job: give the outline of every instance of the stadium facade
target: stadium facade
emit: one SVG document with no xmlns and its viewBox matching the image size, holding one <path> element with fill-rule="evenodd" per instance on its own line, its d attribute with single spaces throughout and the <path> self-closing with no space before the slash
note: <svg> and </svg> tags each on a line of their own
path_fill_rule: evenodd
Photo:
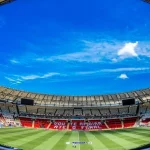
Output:
<svg viewBox="0 0 150 150">
<path fill-rule="evenodd" d="M 90 131 L 97 130 L 107 130 L 114 129 L 135 127 L 142 126 L 149 126 L 150 118 L 150 88 L 146 89 L 129 92 L 123 93 L 114 94 L 106 95 L 84 96 L 63 96 L 34 93 L 17 90 L 0 86 L 0 126 L 21 126 L 33 128 L 44 128 L 54 130 L 86 130 Z"/>
</svg>

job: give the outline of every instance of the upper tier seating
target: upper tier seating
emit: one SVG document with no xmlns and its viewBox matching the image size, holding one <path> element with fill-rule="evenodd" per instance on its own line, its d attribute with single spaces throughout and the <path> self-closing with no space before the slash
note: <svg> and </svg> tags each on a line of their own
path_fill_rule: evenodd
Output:
<svg viewBox="0 0 150 150">
<path fill-rule="evenodd" d="M 92 109 L 92 115 L 100 116 L 100 113 L 98 109 Z"/>
<path fill-rule="evenodd" d="M 8 106 L 1 104 L 0 107 L 1 112 L 7 114 L 9 114 L 9 111 Z"/>
<path fill-rule="evenodd" d="M 128 114 L 129 112 L 128 111 L 128 107 L 124 107 L 126 106 L 119 108 L 119 113 L 122 114 Z"/>
<path fill-rule="evenodd" d="M 110 111 L 112 115 L 114 114 L 118 114 L 118 108 L 111 108 Z"/>
<path fill-rule="evenodd" d="M 64 109 L 57 109 L 56 113 L 55 114 L 56 116 L 61 115 L 65 114 L 64 113 Z"/>
<path fill-rule="evenodd" d="M 137 108 L 137 106 L 130 106 L 129 109 L 129 113 L 132 114 L 136 114 Z"/>
<path fill-rule="evenodd" d="M 73 114 L 73 109 L 66 109 L 64 113 L 65 116 L 72 116 Z"/>
<path fill-rule="evenodd" d="M 46 108 L 46 114 L 50 114 L 50 115 L 54 116 L 54 115 L 56 111 L 56 109 Z"/>
<path fill-rule="evenodd" d="M 77 115 L 82 115 L 82 110 L 80 109 L 74 109 L 74 113 L 75 117 Z"/>
<path fill-rule="evenodd" d="M 84 116 L 91 115 L 91 110 L 89 109 L 85 109 L 84 108 L 83 113 Z"/>
<path fill-rule="evenodd" d="M 100 111 L 101 115 L 105 116 L 106 115 L 110 115 L 110 113 L 109 109 L 100 109 Z"/>
</svg>

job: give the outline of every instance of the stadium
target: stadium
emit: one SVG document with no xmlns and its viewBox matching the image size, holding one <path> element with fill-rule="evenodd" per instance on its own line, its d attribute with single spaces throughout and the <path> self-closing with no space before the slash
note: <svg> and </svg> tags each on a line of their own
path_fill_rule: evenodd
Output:
<svg viewBox="0 0 150 150">
<path fill-rule="evenodd" d="M 119 2 L 110 0 L 106 1 L 96 0 L 89 2 L 83 0 L 83 2 L 77 0 L 76 3 L 67 1 L 62 2 L 58 0 L 56 2 L 36 0 L 36 3 L 32 1 L 8 0 L 0 0 L 0 104 L 0 150 L 106 150 L 150 150 L 150 84 L 149 79 L 150 75 L 149 60 L 150 55 L 149 53 L 150 47 L 149 42 L 150 38 L 148 34 L 150 25 L 149 18 L 150 13 L 149 8 L 150 0 L 126 0 Z"/>
<path fill-rule="evenodd" d="M 16 90 L 4 87 L 0 87 L 0 96 L 1 119 L 0 117 L 1 125 L 1 144 L 6 144 L 24 149 L 73 149 L 71 142 L 87 142 L 77 145 L 77 149 L 91 149 L 95 150 L 102 149 L 129 149 L 144 145 L 149 144 L 150 137 L 149 133 L 150 119 L 149 112 L 150 114 L 150 89 L 146 89 L 124 93 L 110 95 L 88 96 L 67 96 L 47 95 Z M 4 127 L 10 127 L 8 128 L 2 128 Z M 9 128 L 11 127 L 17 127 L 15 128 Z"/>
</svg>

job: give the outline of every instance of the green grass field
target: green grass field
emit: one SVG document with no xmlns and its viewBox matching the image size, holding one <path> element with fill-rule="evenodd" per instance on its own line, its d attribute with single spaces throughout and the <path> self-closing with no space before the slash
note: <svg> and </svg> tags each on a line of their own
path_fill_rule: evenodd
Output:
<svg viewBox="0 0 150 150">
<path fill-rule="evenodd" d="M 77 131 L 53 131 L 40 129 L 18 128 L 1 128 L 0 131 L 0 144 L 3 144 L 19 148 L 21 148 L 24 150 L 75 150 L 73 149 L 80 150 L 123 150 L 137 147 L 146 144 L 150 143 L 150 128 L 139 128 L 125 129 L 110 131 L 89 132 Z M 72 144 L 67 145 L 66 142 L 73 142 L 75 141 L 92 142 L 92 144 L 77 145 L 76 149 L 72 147 Z"/>
</svg>

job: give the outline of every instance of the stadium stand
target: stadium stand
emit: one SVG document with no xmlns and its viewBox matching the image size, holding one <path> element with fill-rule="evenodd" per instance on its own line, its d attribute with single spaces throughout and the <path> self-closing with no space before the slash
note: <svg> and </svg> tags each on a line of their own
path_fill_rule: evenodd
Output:
<svg viewBox="0 0 150 150">
<path fill-rule="evenodd" d="M 121 120 L 119 119 L 108 119 L 110 120 L 106 120 L 106 122 L 109 128 L 114 129 L 118 128 L 122 128 Z"/>
<path fill-rule="evenodd" d="M 124 129 L 125 128 L 133 127 L 135 125 L 137 117 L 132 117 L 128 118 L 123 118 Z"/>
<path fill-rule="evenodd" d="M 34 128 L 48 128 L 48 126 L 50 122 L 49 120 L 45 119 L 35 119 L 34 122 Z"/>
<path fill-rule="evenodd" d="M 148 125 L 150 122 L 150 118 L 144 118 L 141 120 L 141 124 Z"/>
<path fill-rule="evenodd" d="M 103 122 L 105 121 L 99 120 L 88 120 L 88 128 L 89 130 L 93 130 L 94 129 L 95 130 L 96 129 L 100 130 L 107 129 L 107 127 L 105 123 Z"/>
<path fill-rule="evenodd" d="M 32 122 L 33 122 L 32 118 L 20 117 L 19 117 L 21 124 L 23 127 L 32 127 Z"/>
<path fill-rule="evenodd" d="M 72 120 L 70 125 L 69 128 L 71 130 L 84 130 L 84 128 L 82 128 L 86 126 L 85 121 L 86 120 Z"/>
<path fill-rule="evenodd" d="M 100 114 L 99 109 L 92 109 L 92 115 L 96 116 L 100 116 Z"/>
<path fill-rule="evenodd" d="M 67 129 L 67 125 L 68 121 L 66 120 L 56 120 L 52 121 L 52 122 L 49 128 L 53 130 L 66 130 Z"/>
<path fill-rule="evenodd" d="M 149 123 L 150 117 L 145 115 L 150 114 L 150 103 L 149 99 L 150 95 L 150 89 L 145 89 L 143 90 L 124 93 L 108 95 L 90 96 L 67 96 L 47 95 L 16 90 L 0 86 L 0 113 L 1 111 L 0 121 L 6 126 L 10 125 L 15 126 L 19 124 L 24 127 L 37 128 L 42 128 L 54 130 L 103 130 L 135 127 L 133 126 L 148 125 Z M 123 106 L 122 101 L 130 98 L 134 98 L 136 103 L 133 105 L 129 105 Z M 26 99 L 34 101 L 34 105 L 21 104 L 21 99 Z"/>
</svg>

